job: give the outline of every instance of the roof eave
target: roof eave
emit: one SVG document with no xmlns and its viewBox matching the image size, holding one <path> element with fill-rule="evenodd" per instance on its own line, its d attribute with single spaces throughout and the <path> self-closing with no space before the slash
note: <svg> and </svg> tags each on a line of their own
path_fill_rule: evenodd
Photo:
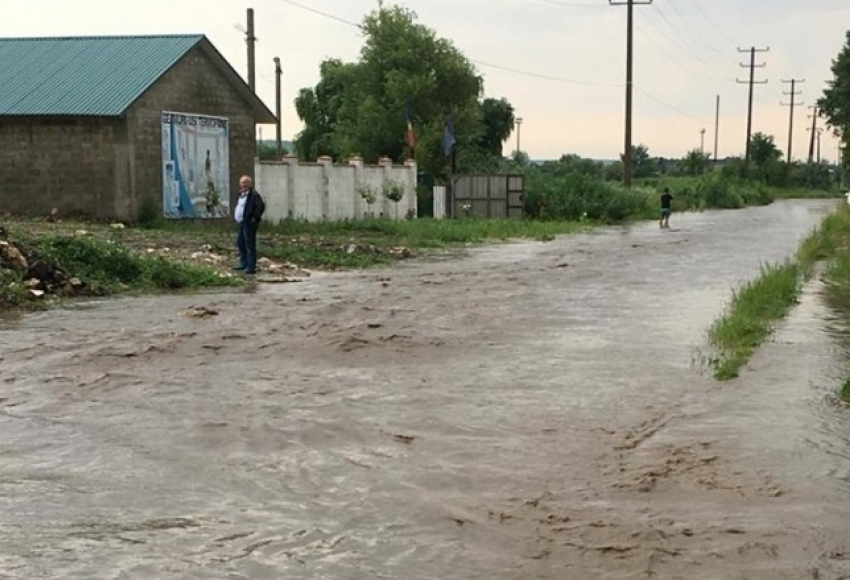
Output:
<svg viewBox="0 0 850 580">
<path fill-rule="evenodd" d="M 274 114 L 248 85 L 245 81 L 234 69 L 209 40 L 204 36 L 199 42 L 197 46 L 208 56 L 245 100 L 250 106 L 253 112 L 255 123 L 260 124 L 277 124 L 277 118 Z"/>
</svg>

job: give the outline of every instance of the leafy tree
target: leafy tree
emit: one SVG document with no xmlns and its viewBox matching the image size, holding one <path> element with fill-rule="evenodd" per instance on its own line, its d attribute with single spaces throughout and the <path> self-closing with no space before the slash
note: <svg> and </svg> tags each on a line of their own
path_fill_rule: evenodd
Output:
<svg viewBox="0 0 850 580">
<path fill-rule="evenodd" d="M 437 37 L 434 31 L 416 22 L 416 14 L 403 6 L 380 7 L 365 17 L 362 27 L 365 39 L 358 61 L 352 64 L 330 59 L 321 65 L 321 79 L 315 88 L 303 88 L 296 102 L 296 109 L 305 126 L 295 145 L 300 159 L 313 159 L 322 153 L 337 158 L 356 154 L 372 162 L 385 155 L 401 162 L 409 152 L 404 138 L 407 126 L 406 110 L 410 110 L 416 136 L 416 159 L 423 171 L 430 174 L 445 175 L 450 161 L 443 151 L 444 124 L 449 113 L 453 116 L 459 167 L 465 169 L 465 163 L 480 164 L 482 150 L 490 156 L 501 157 L 501 144 L 513 128 L 513 109 L 506 100 L 488 99 L 480 103 L 483 81 L 472 65 L 450 41 Z"/>
<path fill-rule="evenodd" d="M 262 161 L 279 161 L 277 153 L 277 147 L 268 143 L 260 142 L 258 140 L 256 148 L 256 156 Z M 286 147 L 282 147 L 282 155 L 285 155 L 289 153 Z"/>
<path fill-rule="evenodd" d="M 785 164 L 780 161 L 782 157 L 782 153 L 775 143 L 773 136 L 758 132 L 751 136 L 750 147 L 750 157 L 754 170 L 753 176 L 759 180 L 777 185 L 783 185 L 784 177 L 786 173 L 784 169 Z"/>
<path fill-rule="evenodd" d="M 658 160 L 650 157 L 648 147 L 642 144 L 632 146 L 632 169 L 633 177 L 638 179 L 642 178 L 655 177 L 659 172 L 659 165 Z"/>
<path fill-rule="evenodd" d="M 616 160 L 604 166 L 603 173 L 605 181 L 621 181 L 623 178 L 624 167 L 622 161 Z"/>
<path fill-rule="evenodd" d="M 757 167 L 766 167 L 771 163 L 779 161 L 782 156 L 782 152 L 776 145 L 773 136 L 758 132 L 751 136 L 751 161 Z"/>
<path fill-rule="evenodd" d="M 833 79 L 827 82 L 828 88 L 824 90 L 824 94 L 818 101 L 818 105 L 828 124 L 839 138 L 843 146 L 842 151 L 842 165 L 845 170 L 850 170 L 850 29 L 846 34 L 846 42 L 838 56 L 833 60 L 831 70 L 833 74 Z"/>
<path fill-rule="evenodd" d="M 485 131 L 480 140 L 479 144 L 482 149 L 491 154 L 501 158 L 503 154 L 503 144 L 512 134 L 515 123 L 514 107 L 505 99 L 486 98 L 481 104 L 481 114 Z"/>
<path fill-rule="evenodd" d="M 695 176 L 705 173 L 710 167 L 711 163 L 711 159 L 709 155 L 699 149 L 693 149 L 687 153 L 685 157 L 681 160 L 681 164 L 686 174 Z"/>
<path fill-rule="evenodd" d="M 337 124 L 346 88 L 353 86 L 357 73 L 356 66 L 343 63 L 335 58 L 322 63 L 320 67 L 321 80 L 315 88 L 302 89 L 295 101 L 296 111 L 305 124 L 305 128 L 295 141 L 295 151 L 301 161 L 313 161 L 324 154 L 338 159 L 340 152 L 333 141 L 333 133 Z"/>
</svg>

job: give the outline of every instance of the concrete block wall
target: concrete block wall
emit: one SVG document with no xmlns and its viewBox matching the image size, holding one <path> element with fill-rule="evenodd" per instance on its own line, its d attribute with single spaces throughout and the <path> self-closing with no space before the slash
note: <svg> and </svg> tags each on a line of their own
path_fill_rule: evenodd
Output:
<svg viewBox="0 0 850 580">
<path fill-rule="evenodd" d="M 335 221 L 368 217 L 386 217 L 390 219 L 405 219 L 407 215 L 415 215 L 416 207 L 417 165 L 412 160 L 403 165 L 394 165 L 386 158 L 378 165 L 364 165 L 361 159 L 353 159 L 346 165 L 333 164 L 331 158 L 323 157 L 316 163 L 299 163 L 294 157 L 287 157 L 283 162 L 256 162 L 255 175 L 255 187 L 263 196 L 267 205 L 266 219 L 272 223 L 291 218 L 312 221 Z M 404 186 L 405 194 L 397 207 L 383 196 L 384 185 L 391 182 L 398 182 Z M 378 195 L 375 202 L 370 208 L 359 193 L 363 187 L 370 187 Z"/>
<path fill-rule="evenodd" d="M 116 171 L 125 152 L 118 146 L 124 134 L 123 123 L 118 119 L 74 117 L 4 117 L 0 122 L 0 212 L 31 216 L 46 215 L 55 207 L 64 215 L 75 215 L 98 218 L 110 218 L 114 213 L 118 181 L 127 175 Z"/>
</svg>

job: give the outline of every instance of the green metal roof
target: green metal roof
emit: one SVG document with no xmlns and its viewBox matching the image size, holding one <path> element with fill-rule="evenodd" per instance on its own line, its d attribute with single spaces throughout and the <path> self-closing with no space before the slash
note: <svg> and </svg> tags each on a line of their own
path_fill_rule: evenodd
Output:
<svg viewBox="0 0 850 580">
<path fill-rule="evenodd" d="M 185 55 L 199 44 L 237 87 L 258 114 L 258 121 L 267 122 L 274 117 L 203 35 L 173 35 L 169 36 L 134 36 L 43 38 L 0 38 L 0 115 L 39 116 L 57 115 L 70 116 L 122 116 L 136 100 Z"/>
</svg>

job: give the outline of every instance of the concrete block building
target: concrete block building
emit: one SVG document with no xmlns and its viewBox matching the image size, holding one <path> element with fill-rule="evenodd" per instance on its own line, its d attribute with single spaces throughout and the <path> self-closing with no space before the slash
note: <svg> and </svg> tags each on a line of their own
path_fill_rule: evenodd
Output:
<svg viewBox="0 0 850 580">
<path fill-rule="evenodd" d="M 20 215 L 45 215 L 55 208 L 60 214 L 135 221 L 142 211 L 154 209 L 166 218 L 225 218 L 235 200 L 239 175 L 253 173 L 256 124 L 275 122 L 275 117 L 204 35 L 169 36 L 0 39 L 0 211 Z"/>
</svg>

